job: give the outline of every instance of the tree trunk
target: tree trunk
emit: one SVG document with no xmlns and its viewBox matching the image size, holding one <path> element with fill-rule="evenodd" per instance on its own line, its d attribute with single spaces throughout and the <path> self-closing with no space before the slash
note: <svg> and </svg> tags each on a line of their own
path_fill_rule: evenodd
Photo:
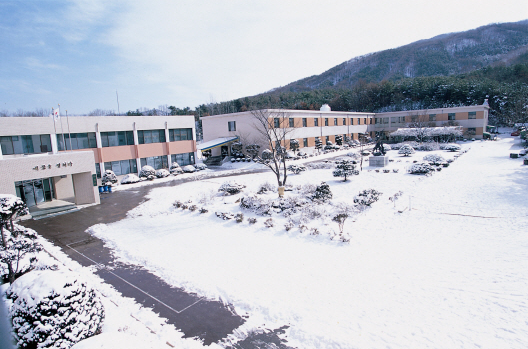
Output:
<svg viewBox="0 0 528 349">
<path fill-rule="evenodd" d="M 12 284 L 13 283 L 15 279 L 15 275 L 13 270 L 12 265 L 10 261 L 7 261 L 6 263 L 8 267 L 8 279 L 10 284 Z M 7 250 L 7 244 L 4 233 L 3 228 L 4 230 L 3 225 L 0 224 L 0 231 L 2 239 L 2 244 L 5 250 Z"/>
</svg>

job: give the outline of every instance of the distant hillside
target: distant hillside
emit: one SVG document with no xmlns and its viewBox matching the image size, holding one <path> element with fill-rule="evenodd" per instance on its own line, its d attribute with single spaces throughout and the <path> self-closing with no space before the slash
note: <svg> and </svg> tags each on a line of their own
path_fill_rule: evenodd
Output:
<svg viewBox="0 0 528 349">
<path fill-rule="evenodd" d="M 434 76 L 447 76 L 470 72 L 487 66 L 508 65 L 528 62 L 528 20 L 518 22 L 486 25 L 470 31 L 440 35 L 430 39 L 418 41 L 398 48 L 386 50 L 351 59 L 321 74 L 305 78 L 273 90 L 273 92 L 298 92 L 331 87 L 346 88 L 356 85 L 359 81 L 368 82 L 379 82 L 385 80 L 390 80 L 394 81 L 406 78 Z"/>
</svg>

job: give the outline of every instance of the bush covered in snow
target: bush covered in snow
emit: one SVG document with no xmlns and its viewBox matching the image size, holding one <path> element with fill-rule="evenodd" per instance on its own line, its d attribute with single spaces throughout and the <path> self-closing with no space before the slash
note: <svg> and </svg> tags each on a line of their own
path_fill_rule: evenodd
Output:
<svg viewBox="0 0 528 349">
<path fill-rule="evenodd" d="M 158 178 L 164 178 L 169 176 L 170 174 L 170 172 L 168 170 L 164 169 L 158 169 L 160 170 L 156 170 L 155 175 Z"/>
<path fill-rule="evenodd" d="M 7 291 L 7 296 L 13 302 L 10 308 L 14 335 L 19 347 L 40 348 L 69 348 L 77 342 L 100 332 L 105 314 L 103 306 L 96 291 L 78 278 L 75 274 L 63 271 L 41 270 L 28 273 L 16 280 Z"/>
<path fill-rule="evenodd" d="M 246 187 L 243 185 L 241 185 L 234 182 L 228 181 L 230 182 L 224 182 L 217 191 L 224 192 L 225 195 L 234 195 L 239 193 Z"/>
<path fill-rule="evenodd" d="M 361 154 L 359 154 L 359 153 L 355 151 L 350 151 L 352 152 L 348 152 L 347 155 L 348 156 L 355 160 L 359 160 L 361 158 Z"/>
<path fill-rule="evenodd" d="M 121 183 L 122 184 L 129 184 L 136 183 L 140 181 L 140 179 L 137 175 L 133 174 L 127 174 L 126 176 L 122 178 Z"/>
<path fill-rule="evenodd" d="M 326 202 L 332 199 L 332 194 L 329 186 L 326 182 L 322 182 L 319 186 L 317 186 L 314 193 L 312 197 L 313 200 L 321 202 Z"/>
<path fill-rule="evenodd" d="M 139 175 L 140 178 L 150 179 L 154 179 L 155 178 L 155 174 L 156 172 L 154 168 L 150 166 L 146 165 L 141 168 Z"/>
<path fill-rule="evenodd" d="M 4 228 L 2 232 L 2 241 L 0 244 L 0 282 L 12 282 L 17 278 L 33 269 L 37 261 L 36 254 L 42 250 L 42 246 L 37 242 L 38 234 L 33 230 L 16 224 L 15 225 Z"/>
<path fill-rule="evenodd" d="M 368 190 L 364 190 L 357 195 L 354 199 L 354 203 L 359 205 L 360 206 L 371 206 L 374 202 L 378 201 L 380 196 L 382 193 L 373 189 L 366 189 Z"/>
<path fill-rule="evenodd" d="M 203 163 L 199 163 L 195 165 L 195 168 L 200 171 L 203 170 L 207 169 L 207 165 L 206 165 Z"/>
<path fill-rule="evenodd" d="M 241 198 L 240 207 L 244 209 L 250 210 L 256 213 L 256 214 L 264 216 L 271 215 L 272 211 L 271 204 L 269 200 L 261 199 L 255 196 L 246 196 Z"/>
<path fill-rule="evenodd" d="M 333 176 L 336 177 L 340 177 L 344 178 L 344 181 L 346 181 L 348 176 L 349 177 L 355 175 L 359 175 L 359 171 L 355 169 L 355 165 L 349 160 L 342 160 L 336 162 L 336 168 L 333 172 Z"/>
<path fill-rule="evenodd" d="M 116 184 L 118 181 L 117 177 L 113 171 L 111 170 L 106 170 L 103 175 L 102 178 L 102 185 L 105 186 Z"/>
<path fill-rule="evenodd" d="M 405 156 L 408 156 L 415 153 L 415 152 L 414 148 L 407 144 L 406 144 L 402 146 L 401 146 L 398 152 L 398 154 L 401 154 Z"/>
<path fill-rule="evenodd" d="M 196 171 L 196 168 L 195 167 L 191 165 L 187 165 L 182 168 L 183 172 L 188 173 L 192 173 Z"/>
<path fill-rule="evenodd" d="M 288 170 L 296 174 L 298 174 L 304 171 L 306 171 L 306 167 L 302 165 L 297 165 L 293 164 L 288 166 L 287 169 Z"/>
<path fill-rule="evenodd" d="M 409 168 L 408 172 L 412 174 L 427 174 L 434 171 L 434 168 L 428 163 L 415 163 Z"/>
<path fill-rule="evenodd" d="M 420 151 L 432 151 L 439 150 L 440 148 L 439 144 L 435 142 L 426 142 L 428 143 L 424 143 L 417 145 L 419 146 L 414 147 L 415 150 Z"/>
<path fill-rule="evenodd" d="M 268 182 L 264 182 L 266 183 L 261 184 L 258 189 L 257 194 L 263 194 L 269 192 L 276 192 L 277 190 L 276 186 L 275 186 Z"/>
<path fill-rule="evenodd" d="M 173 162 L 170 167 L 169 170 L 169 172 L 173 175 L 175 175 L 183 173 L 183 171 L 179 164 L 177 162 Z"/>
<path fill-rule="evenodd" d="M 424 161 L 434 165 L 441 165 L 448 162 L 440 155 L 436 154 L 430 154 L 423 157 L 423 159 Z"/>
<path fill-rule="evenodd" d="M 452 152 L 456 152 L 461 150 L 461 147 L 459 145 L 455 144 L 449 144 L 444 147 L 443 148 L 448 151 Z"/>
<path fill-rule="evenodd" d="M 325 161 L 321 162 L 316 162 L 307 164 L 307 167 L 313 170 L 318 169 L 330 169 L 334 168 L 334 163 L 330 161 Z"/>
</svg>

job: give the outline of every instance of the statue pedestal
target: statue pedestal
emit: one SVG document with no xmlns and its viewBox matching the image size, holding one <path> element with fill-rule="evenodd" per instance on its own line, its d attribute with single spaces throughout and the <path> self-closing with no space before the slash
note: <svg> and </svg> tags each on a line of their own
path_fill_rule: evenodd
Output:
<svg viewBox="0 0 528 349">
<path fill-rule="evenodd" d="M 387 166 L 389 162 L 389 158 L 386 156 L 370 156 L 369 159 L 369 165 L 373 167 L 383 167 Z"/>
</svg>

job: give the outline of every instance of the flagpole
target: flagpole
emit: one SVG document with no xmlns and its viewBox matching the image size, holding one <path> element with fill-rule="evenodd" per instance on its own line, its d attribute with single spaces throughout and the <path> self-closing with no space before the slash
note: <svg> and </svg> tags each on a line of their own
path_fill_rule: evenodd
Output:
<svg viewBox="0 0 528 349">
<path fill-rule="evenodd" d="M 73 149 L 72 146 L 71 135 L 70 131 L 69 120 L 67 110 L 66 111 L 67 122 L 68 128 L 69 139 L 70 147 L 70 151 L 74 150 Z"/>
<path fill-rule="evenodd" d="M 63 140 L 64 148 L 67 148 L 66 146 L 64 134 L 62 120 L 60 116 L 60 104 L 58 104 L 59 108 L 58 109 L 58 117 L 60 121 L 61 127 L 61 131 Z M 66 150 L 68 149 L 64 149 Z"/>
</svg>

